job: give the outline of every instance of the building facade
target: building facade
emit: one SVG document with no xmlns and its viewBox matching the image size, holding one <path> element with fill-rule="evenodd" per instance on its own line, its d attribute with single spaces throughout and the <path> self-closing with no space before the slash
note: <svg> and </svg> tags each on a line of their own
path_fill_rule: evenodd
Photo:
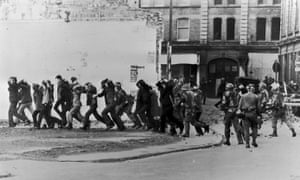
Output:
<svg viewBox="0 0 300 180">
<path fill-rule="evenodd" d="M 281 3 L 280 0 L 173 0 L 172 41 L 172 76 L 176 78 L 184 77 L 185 81 L 194 84 L 199 84 L 201 79 L 208 79 L 210 91 L 210 96 L 214 96 L 221 77 L 232 83 L 237 76 L 251 76 L 262 79 L 263 73 L 258 77 L 255 68 L 261 68 L 259 72 L 264 71 L 260 63 L 266 61 L 270 64 L 266 71 L 270 72 L 272 63 L 278 56 L 278 42 L 280 38 L 280 17 L 281 13 L 280 8 Z M 166 61 L 167 43 L 169 39 L 169 6 L 170 0 L 140 0 L 140 8 L 149 9 L 161 12 L 163 19 L 164 36 L 162 42 L 162 56 L 160 60 L 162 62 L 162 76 L 165 76 L 166 65 L 163 64 Z"/>
<path fill-rule="evenodd" d="M 280 62 L 281 66 L 280 79 L 283 81 L 287 82 L 291 80 L 295 81 L 300 82 L 300 25 L 299 27 L 300 19 L 300 2 L 297 0 L 286 0 L 282 2 L 282 7 L 281 20 L 282 18 L 281 26 L 281 30 L 280 53 Z"/>
</svg>

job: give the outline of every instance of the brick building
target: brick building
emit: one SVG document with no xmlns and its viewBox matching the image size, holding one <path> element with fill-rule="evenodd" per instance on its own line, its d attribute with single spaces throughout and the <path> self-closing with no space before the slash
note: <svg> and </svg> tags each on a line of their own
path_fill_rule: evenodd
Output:
<svg viewBox="0 0 300 180">
<path fill-rule="evenodd" d="M 278 41 L 280 38 L 280 0 L 173 0 L 173 19 L 172 42 L 173 46 L 172 51 L 172 76 L 176 78 L 184 77 L 185 81 L 194 84 L 199 84 L 200 79 L 205 78 L 209 80 L 210 92 L 210 96 L 214 96 L 216 88 L 221 77 L 225 77 L 229 81 L 233 82 L 236 76 L 252 76 L 256 78 L 263 78 L 264 75 L 271 75 L 271 66 L 274 60 L 278 58 Z M 162 76 L 165 76 L 166 63 L 166 53 L 169 30 L 169 0 L 140 0 L 140 7 L 143 8 L 161 12 L 163 17 L 164 34 L 162 42 L 162 55 L 160 60 L 162 62 L 161 71 Z"/>
<path fill-rule="evenodd" d="M 287 82 L 291 80 L 295 80 L 299 82 L 300 80 L 300 25 L 299 27 L 300 20 L 300 4 L 299 0 L 283 0 L 282 3 L 282 7 L 281 20 L 282 18 L 280 49 L 280 58 L 281 68 L 280 79 Z"/>
</svg>

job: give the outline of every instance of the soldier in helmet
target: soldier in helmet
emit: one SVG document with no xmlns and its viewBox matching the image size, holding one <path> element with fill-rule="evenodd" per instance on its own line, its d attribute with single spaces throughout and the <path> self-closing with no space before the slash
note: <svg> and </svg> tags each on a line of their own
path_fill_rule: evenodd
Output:
<svg viewBox="0 0 300 180">
<path fill-rule="evenodd" d="M 243 144 L 242 131 L 242 129 L 239 123 L 238 118 L 236 115 L 236 113 L 238 105 L 237 96 L 234 90 L 234 86 L 232 83 L 228 83 L 227 82 L 226 87 L 222 100 L 221 108 L 225 113 L 224 120 L 225 128 L 224 132 L 226 140 L 224 144 L 226 145 L 230 145 L 230 129 L 233 124 L 233 128 L 234 127 L 238 142 L 238 144 Z"/>
<path fill-rule="evenodd" d="M 286 123 L 286 124 L 291 131 L 292 132 L 292 136 L 295 137 L 296 135 L 295 129 L 294 129 L 293 125 L 287 117 L 286 119 L 286 106 L 283 105 L 283 101 L 284 99 L 283 95 L 280 91 L 278 87 L 272 89 L 273 96 L 272 97 L 272 118 L 272 123 L 273 133 L 269 136 L 276 137 L 278 136 L 277 131 L 277 124 L 279 119 L 281 119 L 282 122 Z"/>
<path fill-rule="evenodd" d="M 254 93 L 255 89 L 254 85 L 250 84 L 247 88 L 248 89 L 248 93 L 247 93 L 241 97 L 241 99 L 239 103 L 238 110 L 239 111 L 243 112 L 244 115 L 243 120 L 244 136 L 246 144 L 246 148 L 250 148 L 250 142 L 249 144 L 250 138 L 250 133 L 249 131 L 251 127 L 252 133 L 252 144 L 255 148 L 256 147 L 258 146 L 256 142 L 257 133 L 258 129 L 258 120 L 257 118 L 260 114 L 259 97 L 255 94 Z"/>
</svg>

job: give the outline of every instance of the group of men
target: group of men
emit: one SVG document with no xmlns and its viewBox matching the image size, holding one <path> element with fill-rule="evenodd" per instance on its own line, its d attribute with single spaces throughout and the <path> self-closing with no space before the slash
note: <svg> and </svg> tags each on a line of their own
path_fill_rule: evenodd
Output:
<svg viewBox="0 0 300 180">
<path fill-rule="evenodd" d="M 108 79 L 101 81 L 101 85 L 102 91 L 98 93 L 96 86 L 89 82 L 84 84 L 84 86 L 80 85 L 76 77 L 72 77 L 69 82 L 60 75 L 55 76 L 57 82 L 56 87 L 56 99 L 54 96 L 54 85 L 49 81 L 44 81 L 40 84 L 32 84 L 33 93 L 31 95 L 31 85 L 23 80 L 18 82 L 16 77 L 10 77 L 8 82 L 9 97 L 10 101 L 9 114 L 9 127 L 15 127 L 18 122 L 14 118 L 22 121 L 27 125 L 31 124 L 31 120 L 26 115 L 24 110 L 27 108 L 32 115 L 33 128 L 54 128 L 55 126 L 62 128 L 72 129 L 74 119 L 81 123 L 81 129 L 86 130 L 90 129 L 90 116 L 92 115 L 106 126 L 106 131 L 112 128 L 116 125 L 118 130 L 122 131 L 126 129 L 125 125 L 121 118 L 124 113 L 133 123 L 132 128 L 150 130 L 158 132 L 165 133 L 168 126 L 171 135 L 181 134 L 185 137 L 190 137 L 190 123 L 194 126 L 198 136 L 209 132 L 209 126 L 200 120 L 202 109 L 202 93 L 199 87 L 190 87 L 181 81 L 175 80 L 162 80 L 156 83 L 157 91 L 143 80 L 139 80 L 136 84 L 138 89 L 136 97 L 128 94 L 122 87 L 120 82 L 114 82 Z M 86 94 L 86 105 L 88 109 L 83 116 L 81 113 L 82 104 L 81 99 L 82 94 Z M 104 97 L 105 105 L 99 115 L 98 111 L 98 98 Z M 56 112 L 59 118 L 52 116 L 52 108 Z M 42 126 L 43 118 L 46 123 Z M 134 113 L 132 110 L 135 103 Z"/>
<path fill-rule="evenodd" d="M 284 96 L 282 92 L 281 86 L 277 85 L 272 87 L 269 92 L 266 84 L 262 82 L 258 85 L 258 89 L 254 84 L 250 84 L 245 87 L 243 84 L 237 85 L 236 87 L 231 83 L 227 83 L 225 86 L 225 90 L 222 94 L 222 99 L 220 107 L 225 113 L 224 121 L 225 127 L 224 135 L 225 133 L 225 140 L 224 145 L 230 145 L 230 129 L 232 125 L 234 128 L 238 143 L 239 144 L 246 144 L 246 148 L 250 148 L 250 135 L 252 138 L 252 146 L 258 147 L 256 139 L 258 135 L 258 129 L 260 129 L 263 122 L 262 117 L 262 113 L 270 112 L 272 117 L 272 124 L 273 132 L 269 135 L 273 137 L 278 137 L 277 129 L 278 119 L 287 124 L 292 133 L 292 137 L 296 137 L 296 132 L 291 121 L 287 117 L 287 108 L 284 104 Z M 250 128 L 252 132 L 250 134 Z"/>
</svg>

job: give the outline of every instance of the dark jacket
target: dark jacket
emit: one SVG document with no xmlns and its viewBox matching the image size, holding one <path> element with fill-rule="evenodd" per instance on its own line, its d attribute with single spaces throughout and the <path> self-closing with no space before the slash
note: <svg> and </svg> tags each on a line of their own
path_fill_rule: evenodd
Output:
<svg viewBox="0 0 300 180">
<path fill-rule="evenodd" d="M 71 86 L 67 81 L 63 80 L 62 80 L 58 82 L 57 87 L 57 100 L 70 101 L 72 100 L 72 90 Z"/>
<path fill-rule="evenodd" d="M 115 104 L 115 91 L 114 86 L 110 85 L 111 86 L 103 87 L 103 91 L 99 94 L 97 96 L 99 97 L 103 97 L 104 95 L 106 105 L 110 105 Z"/>
<path fill-rule="evenodd" d="M 173 107 L 173 101 L 174 97 L 173 92 L 173 88 L 170 84 L 166 83 L 166 87 L 164 88 L 160 88 L 160 101 L 162 108 L 169 108 Z"/>
<path fill-rule="evenodd" d="M 43 106 L 42 104 L 43 96 L 43 89 L 38 87 L 34 89 L 33 96 L 33 100 L 37 111 L 38 110 L 42 110 Z"/>
<path fill-rule="evenodd" d="M 137 95 L 136 109 L 140 109 L 142 107 L 146 106 L 150 108 L 151 104 L 151 92 L 149 92 L 153 89 L 152 88 L 142 80 L 139 80 L 137 83 L 137 85 L 141 86 L 141 88 L 139 88 Z"/>
<path fill-rule="evenodd" d="M 95 97 L 93 96 L 97 94 L 97 88 L 95 86 L 91 85 L 90 84 L 86 90 L 85 88 L 84 94 L 85 92 L 87 96 L 86 105 L 91 106 L 97 106 L 97 98 L 93 98 Z"/>
<path fill-rule="evenodd" d="M 127 92 L 126 94 L 125 90 L 121 89 L 117 91 L 116 92 L 116 104 L 119 105 L 125 105 L 127 102 Z"/>
<path fill-rule="evenodd" d="M 20 84 L 20 89 L 19 93 L 20 97 L 20 102 L 21 104 L 32 103 L 31 90 L 31 86 L 29 84 L 25 83 L 20 83 L 19 86 Z"/>
<path fill-rule="evenodd" d="M 18 84 L 9 84 L 9 89 L 8 87 L 9 95 L 9 101 L 12 103 L 17 103 L 19 100 L 18 92 L 19 86 Z"/>
<path fill-rule="evenodd" d="M 145 106 L 150 107 L 151 105 L 151 95 L 150 90 L 147 90 L 143 88 L 141 89 L 139 89 L 137 95 L 136 109 L 138 109 Z"/>
</svg>

